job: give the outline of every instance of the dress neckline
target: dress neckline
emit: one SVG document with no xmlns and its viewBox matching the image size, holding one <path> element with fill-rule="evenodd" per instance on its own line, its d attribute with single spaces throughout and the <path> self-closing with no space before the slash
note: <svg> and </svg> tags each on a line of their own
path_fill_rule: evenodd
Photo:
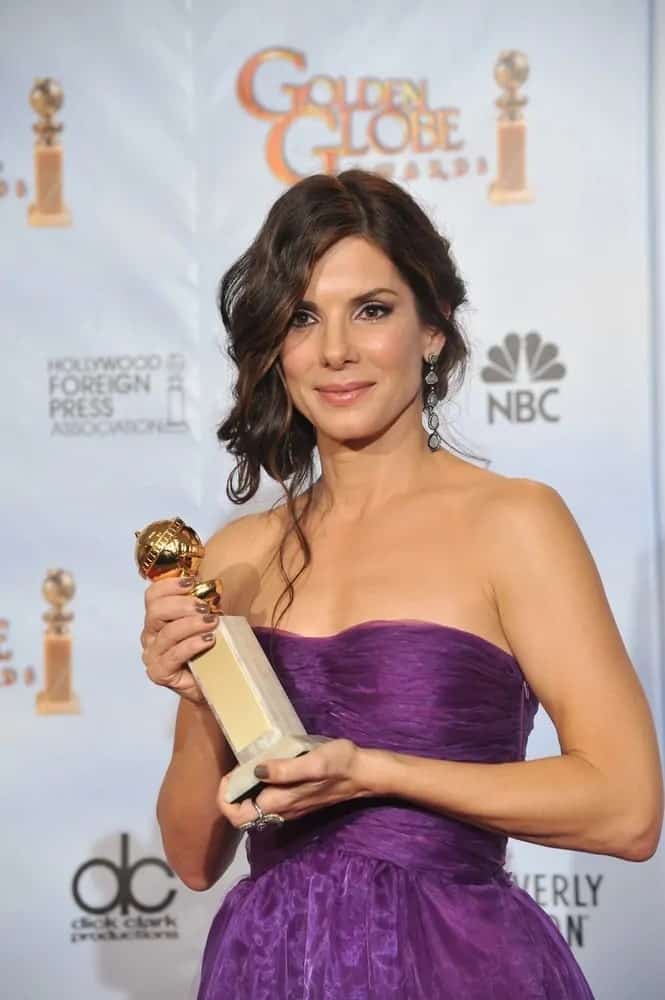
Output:
<svg viewBox="0 0 665 1000">
<path fill-rule="evenodd" d="M 453 626 L 436 622 L 417 619 L 397 618 L 399 619 L 371 619 L 353 624 L 329 635 L 310 636 L 283 629 L 265 625 L 251 625 L 252 630 L 270 632 L 277 636 L 304 641 L 323 642 L 336 640 L 359 630 L 384 626 L 390 626 L 407 625 L 425 629 L 440 630 L 472 641 L 481 644 L 509 660 L 517 666 L 519 672 L 523 673 L 515 656 L 492 641 L 481 636 L 471 631 Z"/>
</svg>

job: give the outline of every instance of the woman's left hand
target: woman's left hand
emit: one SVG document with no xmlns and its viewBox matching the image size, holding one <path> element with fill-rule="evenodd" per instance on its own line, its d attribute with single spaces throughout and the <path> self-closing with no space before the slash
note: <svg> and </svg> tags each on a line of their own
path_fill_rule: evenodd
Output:
<svg viewBox="0 0 665 1000">
<path fill-rule="evenodd" d="M 260 767 L 266 769 L 257 775 L 266 785 L 255 798 L 264 813 L 278 813 L 286 821 L 295 820 L 311 812 L 342 801 L 368 796 L 372 793 L 360 783 L 357 774 L 360 749 L 349 739 L 336 739 L 323 743 L 299 758 L 266 760 Z M 226 775 L 221 780 L 217 798 L 218 808 L 235 828 L 258 817 L 250 799 L 237 804 L 230 804 L 223 800 L 230 776 Z"/>
</svg>

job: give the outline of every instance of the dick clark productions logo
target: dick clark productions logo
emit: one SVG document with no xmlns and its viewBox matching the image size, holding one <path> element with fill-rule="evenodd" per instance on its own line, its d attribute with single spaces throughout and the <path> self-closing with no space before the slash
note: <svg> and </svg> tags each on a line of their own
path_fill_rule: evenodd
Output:
<svg viewBox="0 0 665 1000">
<path fill-rule="evenodd" d="M 547 386 L 541 384 L 561 381 L 566 375 L 566 367 L 558 359 L 559 349 L 555 344 L 544 341 L 539 333 L 532 331 L 521 337 L 515 333 L 508 333 L 501 344 L 490 347 L 487 353 L 489 363 L 481 369 L 481 378 L 487 385 L 507 386 L 525 379 L 534 384 L 534 388 L 505 388 L 502 394 L 488 392 L 488 422 L 494 424 L 497 413 L 512 423 L 529 423 L 541 419 L 547 422 L 558 422 L 561 416 L 554 412 L 553 404 L 560 390 L 555 385 Z"/>
<path fill-rule="evenodd" d="M 128 833 L 122 833 L 120 839 L 120 864 L 105 857 L 93 858 L 83 863 L 74 874 L 71 887 L 72 895 L 78 907 L 90 916 L 76 918 L 71 924 L 71 942 L 114 940 L 178 938 L 177 923 L 174 917 L 163 913 L 172 903 L 177 893 L 177 889 L 168 889 L 157 902 L 148 902 L 138 896 L 134 881 L 137 871 L 150 867 L 158 868 L 168 879 L 174 879 L 174 873 L 163 859 L 156 857 L 143 857 L 130 864 L 130 838 Z M 97 894 L 91 899 L 89 880 L 86 875 L 95 877 L 99 874 L 105 885 L 110 881 L 112 888 L 110 896 L 101 903 L 97 898 Z M 118 915 L 112 915 L 117 909 Z"/>
</svg>

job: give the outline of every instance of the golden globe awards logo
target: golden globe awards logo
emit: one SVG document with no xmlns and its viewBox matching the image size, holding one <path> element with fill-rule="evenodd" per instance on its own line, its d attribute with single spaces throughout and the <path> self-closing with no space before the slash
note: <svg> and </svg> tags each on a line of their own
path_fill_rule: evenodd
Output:
<svg viewBox="0 0 665 1000">
<path fill-rule="evenodd" d="M 445 182 L 468 176 L 484 176 L 489 170 L 485 155 L 466 151 L 459 106 L 431 106 L 428 80 L 396 76 L 385 77 L 362 76 L 355 80 L 321 73 L 301 79 L 308 66 L 304 53 L 289 48 L 273 47 L 257 52 L 244 62 L 237 77 L 236 90 L 239 103 L 250 115 L 270 124 L 265 146 L 268 167 L 279 180 L 289 186 L 313 172 L 311 158 L 315 158 L 315 170 L 333 175 L 344 167 L 360 166 L 400 182 L 425 178 Z M 535 198 L 527 180 L 527 122 L 523 111 L 529 99 L 520 91 L 530 75 L 527 54 L 515 49 L 501 50 L 493 68 L 494 80 L 502 92 L 494 102 L 499 114 L 495 116 L 496 175 L 486 186 L 487 197 L 493 205 L 525 204 Z M 297 166 L 287 149 L 305 150 L 305 162 Z M 313 135 L 328 138 L 321 144 L 312 143 Z M 278 87 L 274 85 L 275 77 L 286 78 Z M 266 64 L 280 63 L 277 72 Z"/>
<path fill-rule="evenodd" d="M 265 148 L 268 166 L 279 180 L 289 186 L 313 171 L 309 162 L 300 171 L 286 153 L 296 138 L 302 146 L 301 128 L 305 127 L 305 136 L 310 135 L 312 121 L 324 127 L 316 129 L 316 134 L 329 135 L 329 141 L 316 145 L 305 144 L 317 162 L 319 172 L 336 173 L 343 158 L 401 181 L 425 177 L 446 181 L 472 174 L 485 175 L 488 169 L 486 157 L 466 152 L 462 128 L 460 108 L 452 106 L 431 107 L 426 79 L 362 77 L 353 82 L 344 76 L 315 75 L 302 80 L 307 63 L 304 53 L 288 48 L 269 48 L 252 55 L 242 66 L 237 79 L 237 94 L 240 104 L 249 114 L 270 124 Z M 258 79 L 264 66 L 275 61 L 281 63 L 285 80 L 275 92 L 273 101 L 258 97 Z M 374 155 L 385 159 L 364 163 Z M 283 107 L 285 93 L 288 106 Z"/>
</svg>

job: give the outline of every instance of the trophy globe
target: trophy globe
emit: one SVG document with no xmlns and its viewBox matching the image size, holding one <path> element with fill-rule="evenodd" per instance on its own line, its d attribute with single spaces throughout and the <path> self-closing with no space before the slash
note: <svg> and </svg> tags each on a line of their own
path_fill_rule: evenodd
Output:
<svg viewBox="0 0 665 1000">
<path fill-rule="evenodd" d="M 42 78 L 36 80 L 30 94 L 30 103 L 34 111 L 39 115 L 41 120 L 32 127 L 42 140 L 45 145 L 53 145 L 55 137 L 63 128 L 62 124 L 54 123 L 53 118 L 62 106 L 64 99 L 64 93 L 58 82 L 51 78 Z"/>
<path fill-rule="evenodd" d="M 153 581 L 169 575 L 188 576 L 195 576 L 203 558 L 205 550 L 198 534 L 179 517 L 151 522 L 141 531 L 135 532 L 135 561 L 142 578 Z M 211 610 L 215 610 L 221 598 L 223 589 L 221 580 L 211 580 L 196 583 L 191 590 L 194 596 L 207 604 Z"/>
</svg>

